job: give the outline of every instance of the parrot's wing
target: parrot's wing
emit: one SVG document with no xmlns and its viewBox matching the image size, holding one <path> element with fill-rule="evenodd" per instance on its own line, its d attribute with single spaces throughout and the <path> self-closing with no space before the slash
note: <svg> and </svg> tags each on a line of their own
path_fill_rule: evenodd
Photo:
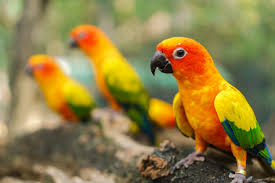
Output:
<svg viewBox="0 0 275 183">
<path fill-rule="evenodd" d="M 90 116 L 90 112 L 95 106 L 95 104 L 91 96 L 86 88 L 80 84 L 72 80 L 68 80 L 65 84 L 64 82 L 64 86 L 62 91 L 65 99 L 68 105 L 77 116 L 80 119 L 84 119 L 89 117 Z"/>
<path fill-rule="evenodd" d="M 235 88 L 231 86 L 231 88 L 225 90 L 220 92 L 216 97 L 214 103 L 216 111 L 221 122 L 223 127 L 233 143 L 243 148 L 253 152 L 258 152 L 259 148 L 264 148 L 265 145 L 264 140 L 264 135 L 256 119 L 255 114 L 243 95 Z"/>
<path fill-rule="evenodd" d="M 120 57 L 115 59 L 113 58 L 106 62 L 102 66 L 102 70 L 105 82 L 108 89 L 117 102 L 121 105 L 127 114 L 127 116 L 141 128 L 150 138 L 153 143 L 154 139 L 154 134 L 149 121 L 148 120 L 148 112 L 150 99 L 148 94 L 138 76 L 134 69 L 125 61 Z"/>
<path fill-rule="evenodd" d="M 176 120 L 177 127 L 179 128 L 179 129 L 185 136 L 194 138 L 194 132 L 188 121 L 186 116 L 184 107 L 181 100 L 180 93 L 177 93 L 174 98 L 173 103 L 173 110 Z"/>
<path fill-rule="evenodd" d="M 118 103 L 127 109 L 128 108 L 133 107 L 138 108 L 138 109 L 147 113 L 149 105 L 149 96 L 138 76 L 134 69 L 126 62 L 118 60 L 113 60 L 109 62 L 105 62 L 105 63 L 102 67 L 102 69 L 106 85 L 109 90 Z"/>
</svg>

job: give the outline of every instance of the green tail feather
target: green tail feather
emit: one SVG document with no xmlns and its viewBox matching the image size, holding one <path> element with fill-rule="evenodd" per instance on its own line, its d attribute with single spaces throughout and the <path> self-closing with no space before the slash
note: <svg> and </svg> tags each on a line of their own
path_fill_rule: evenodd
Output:
<svg viewBox="0 0 275 183">
<path fill-rule="evenodd" d="M 148 121 L 146 113 L 142 111 L 132 107 L 132 108 L 127 109 L 127 116 L 136 123 L 141 130 L 149 137 L 151 143 L 154 144 L 155 144 L 155 136 L 149 120 Z"/>
<path fill-rule="evenodd" d="M 256 154 L 260 157 L 262 157 L 260 158 L 266 162 L 262 162 L 263 164 L 263 166 L 266 170 L 267 171 L 272 174 L 275 175 L 275 162 L 272 157 L 272 156 L 269 151 L 267 146 L 266 146 L 265 142 L 264 142 L 260 144 L 263 148 L 263 149 L 257 149 L 257 147 L 253 150 L 255 154 Z M 258 148 L 259 148 L 259 144 L 258 146 Z"/>
</svg>

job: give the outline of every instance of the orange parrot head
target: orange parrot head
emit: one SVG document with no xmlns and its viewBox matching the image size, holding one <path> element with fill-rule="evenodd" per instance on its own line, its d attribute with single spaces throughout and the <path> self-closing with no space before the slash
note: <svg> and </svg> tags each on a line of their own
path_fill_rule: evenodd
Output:
<svg viewBox="0 0 275 183">
<path fill-rule="evenodd" d="M 154 76 L 156 68 L 157 69 L 164 73 L 172 73 L 176 78 L 189 77 L 196 75 L 203 74 L 206 69 L 206 63 L 211 63 L 213 62 L 211 57 L 205 48 L 201 44 L 196 41 L 189 38 L 181 37 L 172 37 L 174 38 L 167 39 L 158 44 L 156 48 L 156 51 L 151 61 L 151 71 Z"/>
<path fill-rule="evenodd" d="M 80 25 L 73 29 L 70 34 L 71 39 L 70 40 L 70 46 L 73 48 L 81 48 L 84 52 L 89 53 L 94 52 L 96 53 L 98 49 L 98 45 L 99 46 L 102 39 L 106 37 L 102 31 L 98 28 L 96 26 L 88 25 Z"/>
<path fill-rule="evenodd" d="M 31 57 L 30 57 L 27 64 L 25 68 L 26 73 L 32 76 L 36 79 L 41 80 L 43 80 L 50 77 L 50 76 L 54 76 L 59 70 L 59 68 L 54 59 L 55 58 L 45 55 L 35 55 Z"/>
</svg>

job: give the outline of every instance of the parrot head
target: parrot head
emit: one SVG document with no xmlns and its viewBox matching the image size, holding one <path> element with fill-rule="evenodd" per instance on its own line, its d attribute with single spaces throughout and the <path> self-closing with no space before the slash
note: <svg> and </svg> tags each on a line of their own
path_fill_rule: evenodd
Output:
<svg viewBox="0 0 275 183">
<path fill-rule="evenodd" d="M 73 48 L 80 48 L 87 53 L 95 51 L 96 52 L 97 51 L 97 47 L 99 44 L 101 40 L 101 39 L 105 37 L 103 32 L 98 28 L 96 26 L 88 25 L 81 25 L 76 27 L 71 31 L 70 36 L 70 47 Z"/>
<path fill-rule="evenodd" d="M 26 66 L 25 65 L 25 69 L 26 73 L 39 80 L 44 79 L 52 75 L 58 71 L 59 69 L 59 68 L 54 59 L 55 58 L 45 55 L 35 55 L 31 57 L 30 57 Z"/>
<path fill-rule="evenodd" d="M 189 38 L 181 37 L 172 37 L 174 38 L 167 39 L 163 41 L 157 45 L 155 54 L 152 58 L 150 66 L 151 66 L 151 71 L 154 76 L 156 68 L 157 69 L 164 73 L 171 73 L 177 78 L 201 74 L 205 71 L 205 64 L 208 62 L 213 62 L 211 57 L 205 48 L 201 44 L 196 41 Z"/>
</svg>

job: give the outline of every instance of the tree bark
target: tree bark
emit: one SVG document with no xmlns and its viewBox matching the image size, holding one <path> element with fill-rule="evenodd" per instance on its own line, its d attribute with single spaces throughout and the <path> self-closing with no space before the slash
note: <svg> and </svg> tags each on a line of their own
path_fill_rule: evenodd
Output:
<svg viewBox="0 0 275 183">
<path fill-rule="evenodd" d="M 29 107 L 25 106 L 31 106 L 37 94 L 35 90 L 31 90 L 34 88 L 33 83 L 29 82 L 28 80 L 25 82 L 26 77 L 24 73 L 24 67 L 28 58 L 29 57 L 38 50 L 39 46 L 34 38 L 33 34 L 34 30 L 37 25 L 41 20 L 46 11 L 46 8 L 49 3 L 49 0 L 24 0 L 24 6 L 22 16 L 18 22 L 16 26 L 16 30 L 14 34 L 13 46 L 10 50 L 10 60 L 8 69 L 9 73 L 9 83 L 12 97 L 11 102 L 7 116 L 7 120 L 9 129 L 17 129 L 15 127 L 19 120 L 25 121 L 27 116 Z M 14 134 L 12 130 L 10 134 Z M 24 79 L 24 86 L 22 83 Z"/>
<path fill-rule="evenodd" d="M 123 118 L 113 121 L 108 119 L 107 115 L 102 115 L 106 117 L 102 121 L 102 125 L 99 125 L 95 122 L 85 125 L 76 124 L 72 125 L 65 125 L 54 130 L 40 130 L 34 133 L 18 138 L 1 148 L 0 157 L 0 183 L 16 182 L 45 182 L 60 183 L 64 182 L 73 183 L 144 183 L 165 183 L 170 182 L 175 183 L 190 182 L 194 183 L 223 182 L 228 183 L 232 180 L 228 176 L 231 171 L 224 167 L 222 159 L 225 159 L 218 154 L 211 156 L 206 155 L 206 162 L 197 162 L 187 169 L 180 169 L 172 172 L 172 169 L 176 162 L 187 155 L 193 149 L 185 148 L 180 148 L 185 151 L 181 151 L 168 141 L 164 141 L 159 148 L 155 148 L 138 143 L 125 134 L 129 122 Z M 274 178 L 268 178 L 264 179 L 254 179 L 253 182 L 262 183 L 275 182 Z"/>
</svg>

